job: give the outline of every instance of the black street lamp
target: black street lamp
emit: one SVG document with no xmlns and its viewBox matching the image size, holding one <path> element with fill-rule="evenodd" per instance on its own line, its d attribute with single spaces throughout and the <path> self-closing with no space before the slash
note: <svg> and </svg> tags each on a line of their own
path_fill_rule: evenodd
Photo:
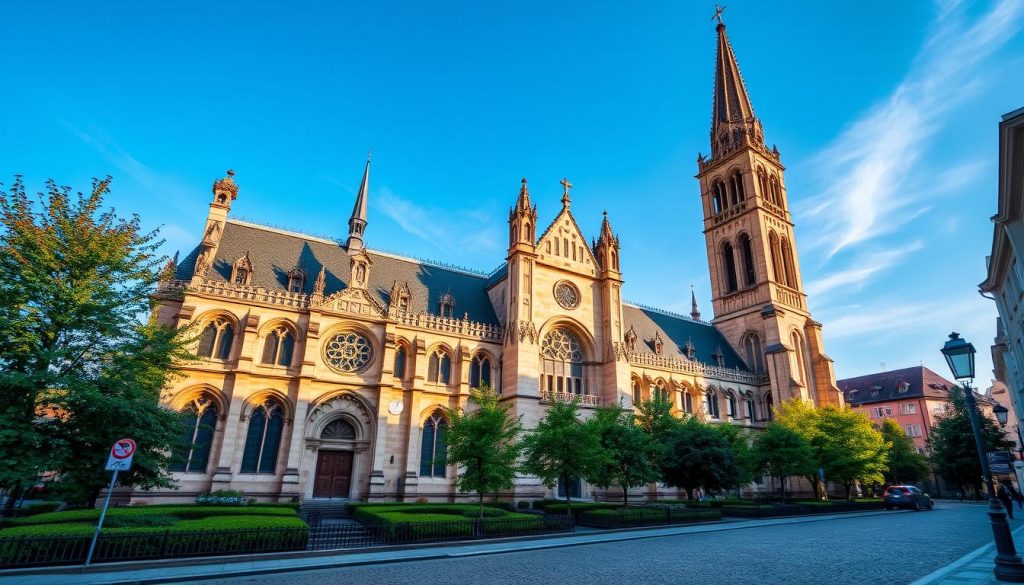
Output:
<svg viewBox="0 0 1024 585">
<path fill-rule="evenodd" d="M 969 414 L 978 454 L 989 493 L 989 514 L 997 552 L 993 573 L 997 580 L 1012 582 L 1024 582 L 1024 564 L 1016 551 L 1004 508 L 996 496 L 983 439 L 976 401 L 969 380 L 974 378 L 975 369 L 974 364 L 975 349 L 972 344 L 961 338 L 958 333 L 953 332 L 941 350 L 956 380 L 964 380 L 963 387 L 966 408 Z M 1005 424 L 1007 410 L 1003 408 L 1000 424 Z"/>
</svg>

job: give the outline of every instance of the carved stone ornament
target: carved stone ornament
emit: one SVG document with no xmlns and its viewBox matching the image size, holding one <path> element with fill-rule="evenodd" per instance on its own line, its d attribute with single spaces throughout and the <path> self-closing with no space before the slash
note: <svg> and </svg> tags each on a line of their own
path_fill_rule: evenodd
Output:
<svg viewBox="0 0 1024 585">
<path fill-rule="evenodd" d="M 580 303 L 580 292 L 572 283 L 563 280 L 556 283 L 554 287 L 554 295 L 555 299 L 561 307 L 570 310 L 577 308 Z"/>
<path fill-rule="evenodd" d="M 534 322 L 522 320 L 519 323 L 519 339 L 521 342 L 528 339 L 530 343 L 536 344 L 538 335 Z"/>
<path fill-rule="evenodd" d="M 625 333 L 624 339 L 626 347 L 629 351 L 635 351 L 636 345 L 638 339 L 638 335 L 635 331 L 634 327 L 631 326 L 630 330 Z"/>
<path fill-rule="evenodd" d="M 345 392 L 320 403 L 308 414 L 305 429 L 307 441 L 314 440 L 318 442 L 324 429 L 333 421 L 343 417 L 350 421 L 357 423 L 354 428 L 360 441 L 368 441 L 370 437 L 370 432 L 373 427 L 373 420 L 362 401 L 349 392 Z"/>
<path fill-rule="evenodd" d="M 353 314 L 362 316 L 383 317 L 387 316 L 387 309 L 365 289 L 346 288 L 327 297 L 322 301 L 319 308 L 324 311 Z"/>
</svg>

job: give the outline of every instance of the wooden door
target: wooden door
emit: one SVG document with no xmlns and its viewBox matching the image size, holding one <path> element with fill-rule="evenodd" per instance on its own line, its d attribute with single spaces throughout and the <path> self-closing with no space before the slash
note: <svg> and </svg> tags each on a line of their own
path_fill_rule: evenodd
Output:
<svg viewBox="0 0 1024 585">
<path fill-rule="evenodd" d="M 313 498 L 349 498 L 349 493 L 353 460 L 353 451 L 319 451 L 316 473 L 314 479 Z"/>
</svg>

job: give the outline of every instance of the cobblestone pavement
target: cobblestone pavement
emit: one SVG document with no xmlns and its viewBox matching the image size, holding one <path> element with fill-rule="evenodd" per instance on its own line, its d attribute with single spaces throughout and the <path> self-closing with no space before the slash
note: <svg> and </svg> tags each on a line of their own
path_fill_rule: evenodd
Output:
<svg viewBox="0 0 1024 585">
<path fill-rule="evenodd" d="M 244 577 L 203 583 L 274 585 L 317 585 L 321 583 L 386 583 L 390 585 L 448 583 L 519 585 L 561 582 L 676 585 L 689 582 L 732 584 L 737 582 L 790 584 L 909 583 L 992 541 L 985 505 L 939 503 L 933 512 L 901 513 L 699 534 L 693 534 L 523 552 Z M 1021 513 L 1012 527 L 1021 526 Z"/>
</svg>

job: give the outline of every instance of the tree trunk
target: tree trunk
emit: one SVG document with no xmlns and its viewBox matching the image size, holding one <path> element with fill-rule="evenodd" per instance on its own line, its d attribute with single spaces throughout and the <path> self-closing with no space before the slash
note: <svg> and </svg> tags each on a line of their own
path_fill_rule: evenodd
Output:
<svg viewBox="0 0 1024 585">
<path fill-rule="evenodd" d="M 780 500 L 783 504 L 785 501 L 785 476 L 779 476 L 780 490 Z"/>
<path fill-rule="evenodd" d="M 621 487 L 623 491 L 623 499 L 624 507 L 628 507 L 628 489 L 627 482 L 626 483 L 625 481 Z"/>
<path fill-rule="evenodd" d="M 479 491 L 481 492 L 478 492 L 479 500 L 479 517 L 482 518 L 484 517 L 484 505 L 483 501 L 484 499 L 484 495 L 483 491 Z"/>
<path fill-rule="evenodd" d="M 688 500 L 692 502 L 694 498 L 693 493 L 693 488 L 688 487 L 683 489 L 686 489 Z"/>
<path fill-rule="evenodd" d="M 569 477 L 563 473 L 562 478 L 562 482 L 565 487 L 566 491 L 566 495 L 567 511 L 570 515 L 572 514 L 571 505 L 571 496 L 572 488 L 569 482 Z"/>
<path fill-rule="evenodd" d="M 846 492 L 846 500 L 848 501 L 852 501 L 852 483 L 846 483 L 844 485 Z"/>
</svg>

